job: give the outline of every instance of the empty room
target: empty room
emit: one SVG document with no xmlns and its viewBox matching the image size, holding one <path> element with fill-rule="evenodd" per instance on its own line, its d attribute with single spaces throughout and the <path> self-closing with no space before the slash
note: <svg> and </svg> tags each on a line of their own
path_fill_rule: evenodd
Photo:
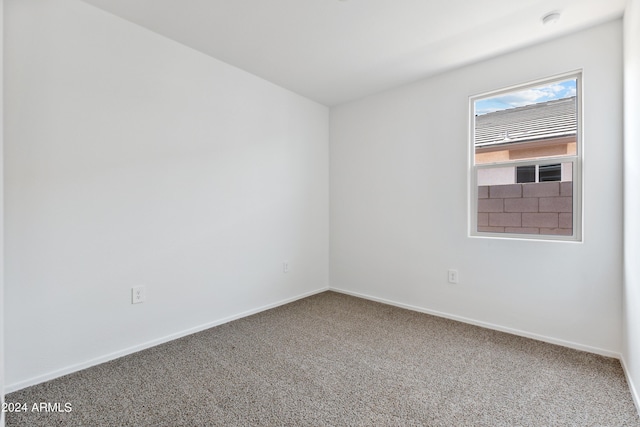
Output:
<svg viewBox="0 0 640 427">
<path fill-rule="evenodd" d="M 0 0 L 2 47 L 0 215 L 0 389 L 4 390 L 0 426 L 640 426 L 640 0 L 452 0 Z"/>
</svg>

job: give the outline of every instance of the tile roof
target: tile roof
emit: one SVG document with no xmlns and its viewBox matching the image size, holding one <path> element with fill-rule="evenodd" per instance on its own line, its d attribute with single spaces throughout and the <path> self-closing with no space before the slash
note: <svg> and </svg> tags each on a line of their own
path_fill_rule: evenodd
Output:
<svg viewBox="0 0 640 427">
<path fill-rule="evenodd" d="M 475 147 L 515 143 L 575 135 L 577 127 L 576 112 L 576 96 L 498 111 L 476 116 L 475 123 Z"/>
</svg>

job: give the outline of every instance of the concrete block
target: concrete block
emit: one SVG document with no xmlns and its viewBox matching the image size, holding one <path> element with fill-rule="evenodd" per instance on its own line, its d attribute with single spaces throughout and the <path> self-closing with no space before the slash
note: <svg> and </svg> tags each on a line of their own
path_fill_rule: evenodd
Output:
<svg viewBox="0 0 640 427">
<path fill-rule="evenodd" d="M 488 226 L 489 224 L 489 214 L 487 213 L 478 213 L 477 222 L 478 227 L 483 226 Z"/>
<path fill-rule="evenodd" d="M 543 235 L 567 235 L 569 236 L 573 234 L 571 229 L 555 228 L 541 228 L 540 230 L 540 234 Z"/>
<path fill-rule="evenodd" d="M 512 227 L 505 227 L 505 232 L 507 233 L 522 234 L 539 234 L 539 229 L 537 228 Z"/>
<path fill-rule="evenodd" d="M 478 232 L 494 232 L 503 233 L 504 231 L 504 227 L 480 227 L 479 225 L 478 230 Z"/>
<path fill-rule="evenodd" d="M 522 227 L 554 228 L 557 228 L 559 222 L 558 213 L 522 213 Z"/>
<path fill-rule="evenodd" d="M 539 200 L 539 212 L 572 212 L 573 204 L 573 197 L 541 197 Z"/>
<path fill-rule="evenodd" d="M 508 185 L 498 185 L 490 186 L 489 191 L 489 198 L 518 198 L 522 197 L 522 184 L 510 184 Z"/>
<path fill-rule="evenodd" d="M 570 182 L 561 182 L 560 185 L 560 195 L 564 197 L 571 197 L 573 194 L 573 182 L 569 181 Z"/>
<path fill-rule="evenodd" d="M 559 182 L 544 182 L 542 183 L 532 183 L 522 184 L 523 190 L 523 197 L 556 197 L 560 195 L 560 187 Z"/>
<path fill-rule="evenodd" d="M 522 223 L 521 216 L 523 215 L 520 213 L 489 213 L 489 226 L 506 227 L 520 227 Z"/>
<path fill-rule="evenodd" d="M 478 199 L 485 199 L 489 198 L 489 186 L 478 186 Z"/>
<path fill-rule="evenodd" d="M 522 198 L 518 199 L 504 199 L 504 212 L 538 212 L 538 198 Z"/>
<path fill-rule="evenodd" d="M 504 199 L 478 199 L 478 212 L 504 212 L 504 202 L 503 204 Z"/>
<path fill-rule="evenodd" d="M 560 213 L 559 216 L 559 227 L 562 228 L 569 229 L 573 229 L 573 214 L 571 213 Z"/>
</svg>

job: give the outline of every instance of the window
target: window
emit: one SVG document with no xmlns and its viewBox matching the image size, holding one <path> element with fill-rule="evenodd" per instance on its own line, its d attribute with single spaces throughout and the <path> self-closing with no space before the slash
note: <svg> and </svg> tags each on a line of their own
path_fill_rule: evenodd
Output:
<svg viewBox="0 0 640 427">
<path fill-rule="evenodd" d="M 516 183 L 524 183 L 554 181 L 562 181 L 562 164 L 552 164 L 548 165 L 538 165 L 516 166 Z"/>
<path fill-rule="evenodd" d="M 581 73 L 572 73 L 556 77 L 476 96 L 470 98 L 470 235 L 475 236 L 528 238 L 581 241 L 581 155 Z"/>
<path fill-rule="evenodd" d="M 538 170 L 536 165 L 529 165 L 525 166 L 520 166 L 516 167 L 516 183 L 522 183 L 537 182 L 536 178 Z"/>
<path fill-rule="evenodd" d="M 561 181 L 561 164 L 551 164 L 549 165 L 538 165 L 538 182 Z"/>
</svg>

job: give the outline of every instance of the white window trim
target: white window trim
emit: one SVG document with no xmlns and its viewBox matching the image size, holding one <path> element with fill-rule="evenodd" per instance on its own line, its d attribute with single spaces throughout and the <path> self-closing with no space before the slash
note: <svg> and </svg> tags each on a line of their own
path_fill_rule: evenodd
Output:
<svg viewBox="0 0 640 427">
<path fill-rule="evenodd" d="M 584 238 L 583 221 L 584 214 L 583 195 L 583 184 L 584 180 L 583 171 L 584 156 L 583 135 L 583 70 L 577 70 L 566 73 L 475 95 L 469 96 L 469 137 L 467 144 L 469 148 L 468 165 L 468 198 L 469 202 L 468 223 L 468 236 L 472 238 L 482 238 L 516 240 L 582 243 Z M 576 126 L 576 154 L 572 156 L 547 157 L 534 160 L 521 160 L 505 162 L 486 163 L 479 165 L 475 165 L 475 102 L 482 99 L 493 97 L 512 92 L 572 78 L 576 78 Z M 560 163 L 572 163 L 573 197 L 573 235 L 569 236 L 505 233 L 481 232 L 477 231 L 477 210 L 478 200 L 477 171 L 481 169 L 502 166 L 510 166 Z"/>
</svg>

